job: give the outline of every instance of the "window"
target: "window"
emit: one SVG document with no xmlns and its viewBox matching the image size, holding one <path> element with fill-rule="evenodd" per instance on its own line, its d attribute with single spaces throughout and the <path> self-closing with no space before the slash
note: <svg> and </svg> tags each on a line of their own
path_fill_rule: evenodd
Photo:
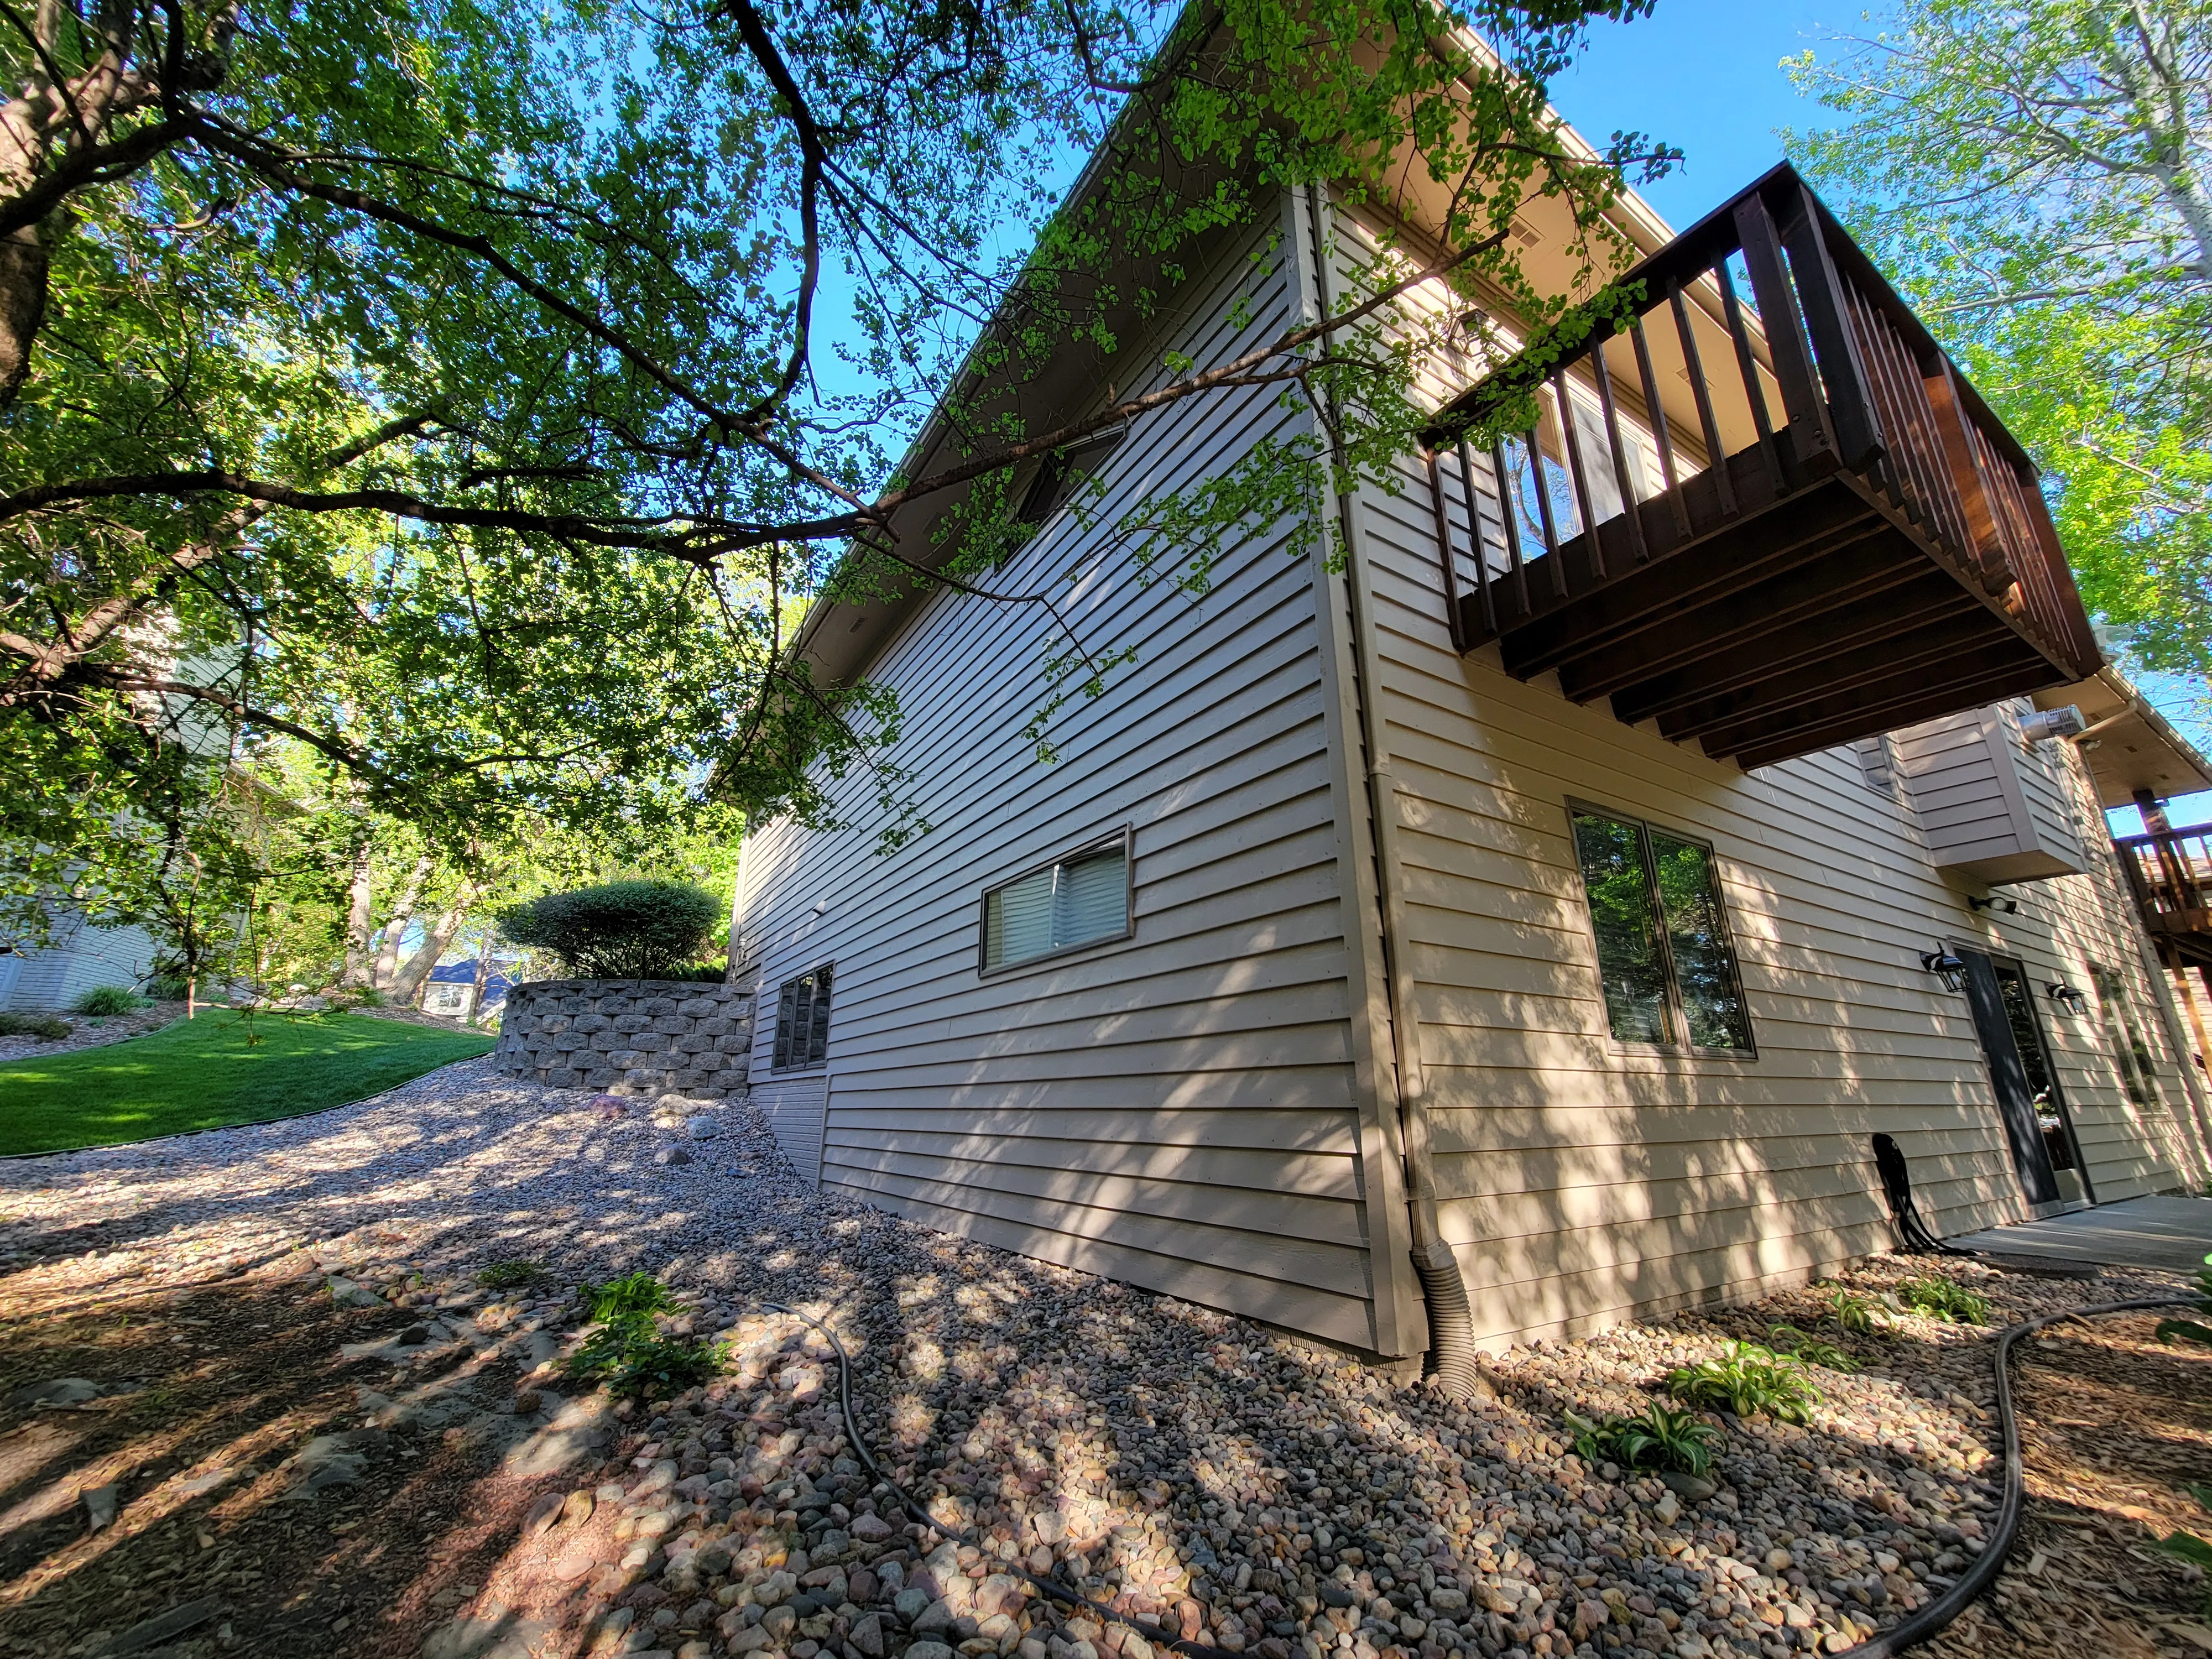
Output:
<svg viewBox="0 0 2212 1659">
<path fill-rule="evenodd" d="M 1091 844 L 987 891 L 983 902 L 979 970 L 988 973 L 1086 945 L 1127 937 L 1131 931 L 1129 836 L 1126 829 L 1107 842 Z"/>
<path fill-rule="evenodd" d="M 2146 1041 L 2124 979 L 2111 967 L 2092 963 L 2088 969 L 2097 993 L 2101 1023 L 2127 1096 L 2136 1106 L 2163 1109 L 2164 1103 L 2157 1084 L 2153 1053 Z"/>
<path fill-rule="evenodd" d="M 1577 853 L 1590 909 L 1609 1029 L 1622 1042 L 1748 1054 L 1753 1045 L 1711 850 L 1705 844 L 1601 809 L 1572 806 L 1571 815 Z"/>
<path fill-rule="evenodd" d="M 825 1061 L 831 1002 L 832 965 L 823 964 L 806 974 L 783 982 L 779 990 L 771 1069 L 782 1070 L 822 1064 Z"/>
<path fill-rule="evenodd" d="M 1066 449 L 1047 455 L 1030 483 L 1015 517 L 1018 524 L 1041 526 L 1086 483 L 1127 434 L 1126 426 L 1114 428 L 1077 441 Z"/>
</svg>

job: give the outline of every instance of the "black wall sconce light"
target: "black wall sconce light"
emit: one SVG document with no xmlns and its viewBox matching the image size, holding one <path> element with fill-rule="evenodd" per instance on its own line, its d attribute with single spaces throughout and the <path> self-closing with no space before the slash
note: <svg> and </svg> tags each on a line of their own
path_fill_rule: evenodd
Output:
<svg viewBox="0 0 2212 1659">
<path fill-rule="evenodd" d="M 1982 897 L 1970 896 L 1968 900 L 1970 909 L 1976 912 L 1989 911 L 2007 915 L 2016 915 L 2019 911 L 2018 900 L 2003 895 Z"/>
<path fill-rule="evenodd" d="M 2087 1012 L 2087 999 L 2081 990 L 2062 981 L 2051 981 L 2045 986 L 2045 995 L 2054 1003 L 2075 1014 Z"/>
<path fill-rule="evenodd" d="M 1948 945 L 1939 942 L 1936 951 L 1921 953 L 1920 959 L 1923 969 L 1937 975 L 1948 991 L 1956 993 L 1960 989 L 1966 964 L 1964 959 L 1953 951 Z"/>
</svg>

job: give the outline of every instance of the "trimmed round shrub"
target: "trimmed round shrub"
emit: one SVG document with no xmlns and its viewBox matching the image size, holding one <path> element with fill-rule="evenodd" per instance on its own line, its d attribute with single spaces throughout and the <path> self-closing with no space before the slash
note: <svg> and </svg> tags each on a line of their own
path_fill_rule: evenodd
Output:
<svg viewBox="0 0 2212 1659">
<path fill-rule="evenodd" d="M 576 976 L 592 978 L 683 979 L 690 976 L 690 965 L 720 920 L 723 907 L 716 895 L 694 884 L 635 880 L 609 883 L 526 902 L 499 913 L 500 932 L 513 944 L 550 952 Z"/>
<path fill-rule="evenodd" d="M 74 1006 L 76 1011 L 88 1015 L 103 1017 L 129 1013 L 146 1006 L 146 1000 L 127 988 L 116 986 L 102 986 L 88 989 L 77 999 Z"/>
</svg>

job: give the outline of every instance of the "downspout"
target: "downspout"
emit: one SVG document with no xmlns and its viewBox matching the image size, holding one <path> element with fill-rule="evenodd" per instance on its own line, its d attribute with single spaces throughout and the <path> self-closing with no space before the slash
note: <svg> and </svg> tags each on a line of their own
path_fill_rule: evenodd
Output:
<svg viewBox="0 0 2212 1659">
<path fill-rule="evenodd" d="M 1480 1390 L 1471 1307 L 1455 1255 L 1440 1234 L 1413 975 L 1404 943 L 1404 902 L 1398 796 L 1381 702 L 1383 681 L 1356 502 L 1351 494 L 1338 491 L 1335 508 L 1344 541 L 1352 640 L 1359 681 L 1360 733 L 1370 811 L 1375 826 L 1380 915 L 1404 1160 L 1413 1264 L 1423 1290 L 1430 1331 L 1429 1373 L 1450 1397 L 1462 1401 Z M 1335 303 L 1324 226 L 1328 210 L 1327 191 L 1318 183 L 1307 185 L 1316 294 L 1324 319 L 1333 314 Z M 1341 436 L 1332 409 L 1326 416 L 1333 454 L 1341 461 Z M 1326 354 L 1332 341 L 1325 333 L 1319 343 Z"/>
</svg>

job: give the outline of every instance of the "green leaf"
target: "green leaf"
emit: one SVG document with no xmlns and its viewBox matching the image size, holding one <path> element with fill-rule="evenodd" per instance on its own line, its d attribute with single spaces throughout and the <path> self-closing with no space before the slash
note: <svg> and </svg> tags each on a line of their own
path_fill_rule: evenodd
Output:
<svg viewBox="0 0 2212 1659">
<path fill-rule="evenodd" d="M 2193 1534 L 2178 1533 L 2157 1542 L 2157 1548 L 2166 1553 L 2212 1571 L 2212 1544 Z"/>
</svg>

